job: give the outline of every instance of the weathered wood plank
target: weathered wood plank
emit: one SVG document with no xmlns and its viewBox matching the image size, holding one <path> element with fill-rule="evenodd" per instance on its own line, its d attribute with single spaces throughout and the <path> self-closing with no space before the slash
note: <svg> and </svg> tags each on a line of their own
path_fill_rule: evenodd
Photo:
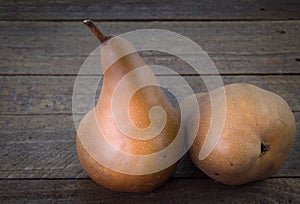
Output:
<svg viewBox="0 0 300 204">
<path fill-rule="evenodd" d="M 98 22 L 99 27 L 105 32 L 119 34 L 139 29 L 153 28 L 173 31 L 188 37 L 197 43 L 207 52 L 214 62 L 221 74 L 274 74 L 290 73 L 288 74 L 300 73 L 300 42 L 299 38 L 300 34 L 300 21 L 263 21 L 247 22 L 243 21 L 239 22 L 183 22 Z M 12 74 L 77 75 L 81 65 L 87 57 L 98 45 L 97 39 L 91 33 L 88 29 L 83 26 L 81 22 L 14 22 L 0 21 L 0 38 L 1 42 L 0 47 L 0 75 Z M 196 73 L 185 62 L 175 57 L 164 53 L 154 52 L 142 52 L 147 63 L 166 66 L 181 74 L 191 74 Z M 188 56 L 196 53 L 182 53 Z"/>
<path fill-rule="evenodd" d="M 75 146 L 75 138 L 76 132 L 74 126 L 72 115 L 2 115 L 0 119 L 0 179 L 16 178 L 88 178 L 81 166 L 77 158 Z M 290 153 L 289 157 L 279 172 L 274 177 L 300 177 L 300 111 L 295 113 L 297 130 L 295 141 Z M 195 167 L 186 154 L 181 160 L 173 176 L 176 178 L 207 178 L 204 174 Z"/>
<path fill-rule="evenodd" d="M 82 2 L 73 0 L 55 1 L 38 1 L 34 0 L 28 1 L 23 0 L 15 1 L 6 1 L 2 0 L 0 5 L 0 20 L 10 19 L 16 20 L 35 20 L 80 19 L 88 17 L 101 20 L 158 20 L 162 19 L 179 20 L 203 20 L 212 19 L 216 20 L 223 19 L 300 19 L 299 10 L 299 1 L 293 0 L 278 0 L 274 1 L 266 0 L 260 1 L 256 0 L 240 1 L 235 0 L 217 1 L 211 1 L 207 0 L 201 1 L 196 1 L 192 0 L 184 1 L 158 0 L 146 2 L 134 0 L 113 1 L 103 0 L 101 2 L 89 1 Z"/>
<path fill-rule="evenodd" d="M 72 111 L 72 100 L 73 88 L 75 80 L 75 76 L 0 76 L 0 86 L 1 90 L 0 95 L 0 107 L 6 107 L 0 110 L 0 114 L 70 114 Z M 257 76 L 224 76 L 222 77 L 224 84 L 237 83 L 237 82 L 250 83 L 274 92 L 282 96 L 289 104 L 293 111 L 300 111 L 300 105 L 299 103 L 300 99 L 299 89 L 300 85 L 300 75 L 274 76 Z M 85 113 L 86 107 L 89 107 L 87 101 L 88 95 L 92 93 L 93 87 L 82 86 L 83 88 L 80 93 L 76 96 L 77 100 L 82 101 L 78 107 L 78 113 Z M 176 96 L 182 96 L 186 95 L 187 86 L 174 84 L 170 85 L 172 82 L 176 82 L 176 77 L 170 76 L 159 76 L 158 79 L 161 83 L 165 83 L 177 90 Z M 184 79 L 188 82 L 195 93 L 200 92 L 206 92 L 207 89 L 204 83 L 199 76 L 185 76 Z M 99 77 L 92 77 L 88 76 L 83 79 L 83 83 L 88 83 L 93 82 L 98 83 Z M 174 103 L 175 98 L 170 97 Z M 101 86 L 99 86 L 98 91 L 99 91 Z"/>
<path fill-rule="evenodd" d="M 295 203 L 299 201 L 300 197 L 300 178 L 287 178 L 285 179 L 271 179 L 261 182 L 257 182 L 242 186 L 234 187 L 226 186 L 219 184 L 207 179 L 171 179 L 164 185 L 153 192 L 140 194 L 136 193 L 123 193 L 113 192 L 100 186 L 89 180 L 4 180 L 0 181 L 0 200 L 6 203 L 26 202 L 33 203 L 52 203 L 55 199 L 55 203 L 146 203 L 197 203 L 201 202 L 210 203 Z"/>
</svg>

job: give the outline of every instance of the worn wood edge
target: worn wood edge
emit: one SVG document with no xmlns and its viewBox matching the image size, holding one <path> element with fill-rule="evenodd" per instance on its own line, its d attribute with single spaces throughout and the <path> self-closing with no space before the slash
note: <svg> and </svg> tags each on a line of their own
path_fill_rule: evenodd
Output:
<svg viewBox="0 0 300 204">
<path fill-rule="evenodd" d="M 98 202 L 113 203 L 124 202 L 129 203 L 133 202 L 160 203 L 196 203 L 200 202 L 219 203 L 219 202 L 226 203 L 251 203 L 255 202 L 260 203 L 267 203 L 271 202 L 282 203 L 291 203 L 299 201 L 300 197 L 300 178 L 284 178 L 280 179 L 270 179 L 241 186 L 232 187 L 216 183 L 209 179 L 171 179 L 155 191 L 141 194 L 137 193 L 120 193 L 111 191 L 100 186 L 89 180 L 0 180 L 0 199 L 6 203 L 25 202 L 43 202 L 70 203 L 85 203 Z"/>
<path fill-rule="evenodd" d="M 103 31 L 115 34 L 119 34 L 140 29 L 154 28 L 158 29 L 169 30 L 186 36 L 200 45 L 212 59 L 221 74 L 251 74 L 255 73 L 266 74 L 291 74 L 300 73 L 299 50 L 300 41 L 298 37 L 300 34 L 300 26 L 299 21 L 273 21 L 271 22 L 152 22 L 97 22 Z M 0 53 L 0 75 L 32 75 L 44 74 L 55 75 L 76 75 L 84 61 L 89 55 L 99 44 L 93 35 L 79 22 L 0 22 L 0 29 L 1 49 L 6 50 Z M 193 74 L 196 72 L 182 60 L 163 53 L 153 52 L 145 52 L 144 56 L 147 63 L 166 66 L 181 74 Z M 94 70 L 87 74 L 99 74 L 98 67 Z M 191 57 L 194 53 L 181 53 L 187 57 Z M 183 46 L 179 46 L 179 51 Z M 96 56 L 96 61 L 98 61 L 98 56 Z M 143 39 L 140 43 L 144 43 Z"/>
<path fill-rule="evenodd" d="M 186 1 L 182 2 L 164 1 L 157 1 L 145 2 L 124 0 L 120 2 L 114 2 L 108 1 L 94 2 L 90 1 L 83 3 L 78 2 L 62 1 L 60 3 L 52 2 L 25 1 L 11 2 L 2 2 L 0 9 L 0 20 L 56 20 L 60 19 L 71 20 L 75 20 L 89 17 L 90 18 L 102 20 L 159 20 L 163 19 L 174 20 L 213 20 L 236 19 L 263 19 L 267 20 L 274 19 L 300 19 L 299 13 L 297 9 L 299 6 L 299 1 L 276 1 L 271 3 L 268 1 L 230 1 L 231 0 L 214 2 L 208 0 L 200 1 Z"/>
</svg>

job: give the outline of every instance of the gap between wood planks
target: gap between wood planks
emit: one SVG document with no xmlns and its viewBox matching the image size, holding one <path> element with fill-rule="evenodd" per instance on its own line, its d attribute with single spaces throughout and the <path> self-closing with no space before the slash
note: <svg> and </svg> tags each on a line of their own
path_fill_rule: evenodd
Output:
<svg viewBox="0 0 300 204">
<path fill-rule="evenodd" d="M 0 178 L 0 181 L 18 181 L 18 180 L 22 181 L 26 180 L 30 181 L 47 180 L 83 180 L 91 180 L 91 178 L 90 177 L 82 178 L 84 177 L 78 178 L 49 178 L 45 177 L 47 178 Z M 171 176 L 170 178 L 176 179 L 189 180 L 214 180 L 208 177 L 175 177 Z M 280 179 L 285 178 L 290 179 L 299 178 L 299 176 L 273 176 L 266 179 L 260 181 L 262 181 L 266 180 L 275 179 Z M 257 182 L 261 182 L 259 181 L 257 181 Z"/>
<path fill-rule="evenodd" d="M 123 18 L 117 19 L 96 18 L 91 19 L 95 22 L 178 22 L 229 22 L 239 22 L 243 21 L 248 22 L 257 22 L 255 21 L 262 22 L 277 22 L 282 21 L 289 22 L 287 21 L 296 22 L 300 21 L 300 19 L 291 18 L 287 19 L 283 18 L 270 20 L 262 18 L 254 19 L 243 18 L 237 19 L 163 19 L 165 18 L 159 19 L 154 18 L 140 19 L 121 19 Z M 16 22 L 80 22 L 86 19 L 84 18 L 79 18 L 75 19 L 0 19 L 0 22 L 5 22 L 9 21 Z"/>
<path fill-rule="evenodd" d="M 220 76 L 274 76 L 291 76 L 300 75 L 300 73 L 269 73 L 271 74 L 265 73 L 223 73 L 225 74 L 220 74 Z M 51 77 L 62 76 L 103 76 L 103 74 L 1 74 L 0 72 L 0 76 L 41 76 L 47 76 Z M 179 76 L 177 75 L 184 76 L 219 76 L 219 74 L 200 74 L 202 75 L 196 74 L 155 74 L 155 76 Z"/>
</svg>

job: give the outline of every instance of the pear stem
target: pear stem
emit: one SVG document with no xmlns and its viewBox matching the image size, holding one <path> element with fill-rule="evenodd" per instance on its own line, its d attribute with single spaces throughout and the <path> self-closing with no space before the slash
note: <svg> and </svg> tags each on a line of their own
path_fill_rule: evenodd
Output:
<svg viewBox="0 0 300 204">
<path fill-rule="evenodd" d="M 101 32 L 96 26 L 93 22 L 92 20 L 88 19 L 89 20 L 84 20 L 83 22 L 94 34 L 100 42 L 101 43 L 102 43 L 106 42 L 109 38 L 103 34 Z"/>
</svg>

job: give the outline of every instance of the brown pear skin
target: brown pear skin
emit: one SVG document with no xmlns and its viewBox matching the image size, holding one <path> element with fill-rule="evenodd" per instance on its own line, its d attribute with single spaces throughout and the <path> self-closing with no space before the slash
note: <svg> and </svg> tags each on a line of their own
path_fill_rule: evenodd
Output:
<svg viewBox="0 0 300 204">
<path fill-rule="evenodd" d="M 149 110 L 155 106 L 161 106 L 165 111 L 167 116 L 167 120 L 163 130 L 154 138 L 146 140 L 140 140 L 128 137 L 121 132 L 114 122 L 112 114 L 112 107 L 111 100 L 114 91 L 117 85 L 123 77 L 131 71 L 142 66 L 147 66 L 138 53 L 134 52 L 119 59 L 109 67 L 104 67 L 105 71 L 100 96 L 97 104 L 94 110 L 96 117 L 102 129 L 104 137 L 111 144 L 119 148 L 126 153 L 136 155 L 145 155 L 157 152 L 165 148 L 171 143 L 178 133 L 180 122 L 180 117 L 178 113 L 169 103 L 166 99 L 160 87 L 156 86 L 149 86 L 139 89 L 133 96 L 130 101 L 128 110 L 131 121 L 139 128 L 144 128 L 148 127 L 150 123 L 149 114 Z M 97 183 L 112 190 L 122 192 L 147 192 L 152 191 L 165 183 L 172 174 L 176 167 L 176 163 L 163 170 L 149 174 L 143 175 L 134 175 L 118 172 L 104 166 L 94 159 L 94 155 L 91 156 L 77 134 L 76 141 L 76 147 L 79 160 L 82 166 L 91 178 Z M 105 56 L 114 56 L 118 51 L 114 50 L 114 47 L 109 45 L 111 37 L 107 37 L 100 32 L 90 20 L 84 22 L 94 33 L 102 44 L 104 42 Z M 108 59 L 101 56 L 102 67 L 104 65 Z M 137 167 L 133 166 L 130 168 L 134 169 Z"/>
<path fill-rule="evenodd" d="M 209 128 L 211 115 L 211 107 L 209 94 L 202 94 L 197 96 L 200 112 L 200 119 L 198 132 L 195 140 L 189 152 L 191 158 L 195 165 L 211 178 L 221 183 L 229 185 L 239 185 L 268 178 L 278 172 L 288 155 L 295 136 L 295 119 L 291 110 L 285 100 L 276 94 L 249 84 L 238 83 L 225 86 L 226 104 L 226 112 L 225 125 L 220 139 L 211 153 L 203 160 L 199 160 L 198 156 Z M 196 123 L 191 115 L 191 119 L 187 124 L 187 132 L 193 128 Z M 214 94 L 218 95 L 219 90 L 217 89 Z"/>
</svg>

